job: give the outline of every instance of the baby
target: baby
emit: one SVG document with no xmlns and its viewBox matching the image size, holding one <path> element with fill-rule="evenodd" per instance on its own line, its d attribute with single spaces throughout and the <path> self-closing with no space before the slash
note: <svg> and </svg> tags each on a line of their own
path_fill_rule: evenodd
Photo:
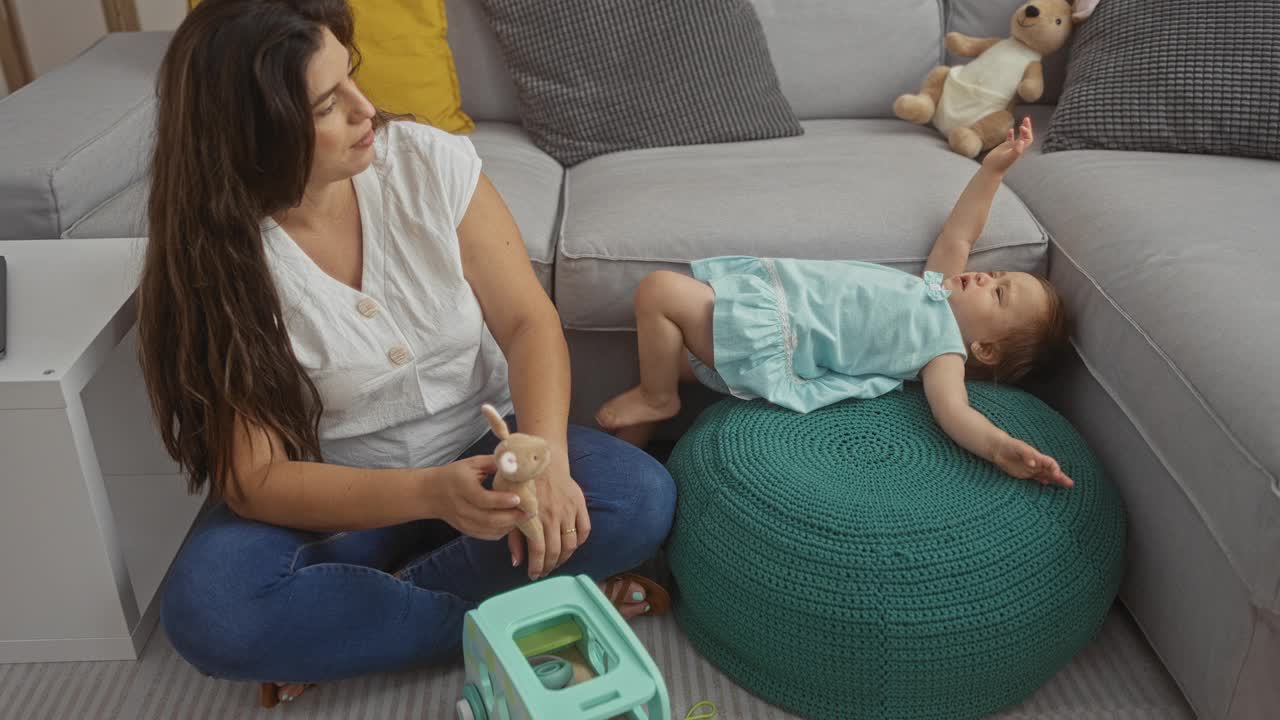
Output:
<svg viewBox="0 0 1280 720">
<path fill-rule="evenodd" d="M 1015 477 L 1068 486 L 1073 484 L 1054 459 L 1002 431 L 969 405 L 966 378 L 1017 383 L 1066 347 L 1069 330 L 1062 302 L 1047 280 L 1022 272 L 963 272 L 972 247 L 985 226 L 990 206 L 1005 174 L 1033 141 L 1030 118 L 987 156 L 954 207 L 928 257 L 922 279 L 882 265 L 850 261 L 819 261 L 728 256 L 694 261 L 692 277 L 662 270 L 643 279 L 635 297 L 641 383 L 603 404 L 595 418 L 602 427 L 638 445 L 646 444 L 655 423 L 673 416 L 681 409 L 677 383 L 697 380 L 718 391 L 746 399 L 761 398 L 801 413 L 850 398 L 872 398 L 900 387 L 905 380 L 921 379 L 934 417 L 951 439 Z"/>
</svg>

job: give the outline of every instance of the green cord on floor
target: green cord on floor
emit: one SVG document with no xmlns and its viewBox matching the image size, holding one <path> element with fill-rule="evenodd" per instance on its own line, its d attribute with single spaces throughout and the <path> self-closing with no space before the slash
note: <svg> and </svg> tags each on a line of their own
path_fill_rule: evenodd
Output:
<svg viewBox="0 0 1280 720">
<path fill-rule="evenodd" d="M 710 720 L 716 717 L 718 711 L 714 703 L 707 701 L 700 701 L 689 710 L 684 719 L 685 720 Z M 710 708 L 710 714 L 693 714 L 705 705 Z"/>
</svg>

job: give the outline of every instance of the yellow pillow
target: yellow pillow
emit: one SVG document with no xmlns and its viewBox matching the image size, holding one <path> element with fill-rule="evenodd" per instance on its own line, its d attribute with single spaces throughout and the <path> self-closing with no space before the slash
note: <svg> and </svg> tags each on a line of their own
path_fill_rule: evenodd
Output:
<svg viewBox="0 0 1280 720">
<path fill-rule="evenodd" d="M 374 106 L 392 113 L 411 113 L 422 121 L 449 132 L 469 132 L 474 129 L 474 121 L 461 110 L 460 89 L 452 54 L 447 42 L 447 26 L 444 0 L 349 0 L 355 21 L 355 41 L 362 58 L 355 80 Z M 194 8 L 201 0 L 189 0 L 189 7 Z"/>
</svg>

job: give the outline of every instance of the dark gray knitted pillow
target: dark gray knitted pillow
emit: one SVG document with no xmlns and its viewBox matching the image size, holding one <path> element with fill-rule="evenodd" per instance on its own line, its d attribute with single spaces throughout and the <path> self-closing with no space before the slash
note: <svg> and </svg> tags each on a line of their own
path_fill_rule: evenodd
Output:
<svg viewBox="0 0 1280 720">
<path fill-rule="evenodd" d="M 751 140 L 801 135 L 804 131 L 780 89 L 761 25 L 749 0 L 573 0 L 482 0 L 517 88 L 522 124 L 539 146 L 567 167 L 604 153 L 637 148 Z"/>
<path fill-rule="evenodd" d="M 1176 2 L 1153 2 L 1149 0 L 1102 0 L 1090 19 L 1077 32 L 1071 51 L 1065 88 L 1046 135 L 1043 150 L 1108 149 L 1199 153 L 1280 159 L 1280 0 L 1180 0 Z"/>
</svg>

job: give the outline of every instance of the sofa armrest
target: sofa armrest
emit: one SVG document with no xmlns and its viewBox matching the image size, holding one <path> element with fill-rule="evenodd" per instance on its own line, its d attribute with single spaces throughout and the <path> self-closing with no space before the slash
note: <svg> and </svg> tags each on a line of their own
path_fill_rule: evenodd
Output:
<svg viewBox="0 0 1280 720">
<path fill-rule="evenodd" d="M 154 128 L 155 78 L 171 32 L 111 33 L 81 54 L 0 101 L 0 229 L 0 239 L 40 239 L 61 237 L 78 219 L 146 175 Z"/>
</svg>

